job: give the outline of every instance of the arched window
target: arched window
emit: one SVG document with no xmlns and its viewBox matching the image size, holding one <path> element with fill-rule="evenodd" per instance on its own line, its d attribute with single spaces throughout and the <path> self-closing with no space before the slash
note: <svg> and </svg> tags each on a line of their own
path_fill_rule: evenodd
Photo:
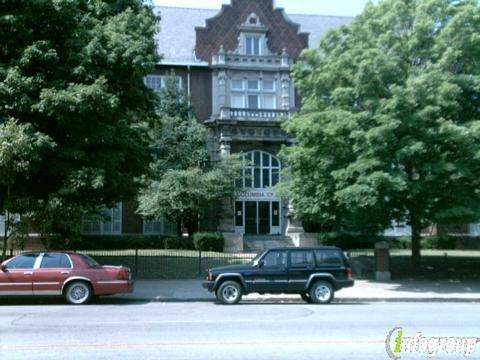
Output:
<svg viewBox="0 0 480 360">
<path fill-rule="evenodd" d="M 243 188 L 259 189 L 272 187 L 278 183 L 280 178 L 280 170 L 281 168 L 279 160 L 274 156 L 268 153 L 261 151 L 252 151 L 244 154 L 244 163 L 242 184 Z"/>
</svg>

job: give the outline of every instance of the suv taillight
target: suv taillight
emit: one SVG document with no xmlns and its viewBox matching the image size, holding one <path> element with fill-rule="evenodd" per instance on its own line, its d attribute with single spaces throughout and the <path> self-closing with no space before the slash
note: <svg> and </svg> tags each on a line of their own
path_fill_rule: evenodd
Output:
<svg viewBox="0 0 480 360">
<path fill-rule="evenodd" d="M 351 278 L 352 276 L 352 270 L 351 268 L 347 268 L 346 270 L 345 268 L 345 274 L 347 278 Z"/>
</svg>

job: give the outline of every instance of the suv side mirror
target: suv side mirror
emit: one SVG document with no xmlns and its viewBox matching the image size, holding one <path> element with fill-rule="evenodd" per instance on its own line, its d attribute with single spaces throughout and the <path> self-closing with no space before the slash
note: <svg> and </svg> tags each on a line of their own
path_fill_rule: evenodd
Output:
<svg viewBox="0 0 480 360">
<path fill-rule="evenodd" d="M 264 260 L 260 260 L 258 263 L 258 267 L 260 268 L 264 266 L 265 263 Z"/>
<path fill-rule="evenodd" d="M 7 269 L 5 264 L 1 264 L 0 267 L 0 271 L 5 272 L 6 272 Z"/>
</svg>

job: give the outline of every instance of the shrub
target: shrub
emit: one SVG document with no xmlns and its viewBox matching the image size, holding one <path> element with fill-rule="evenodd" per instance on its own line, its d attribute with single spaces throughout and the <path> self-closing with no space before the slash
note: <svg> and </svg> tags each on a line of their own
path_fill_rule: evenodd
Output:
<svg viewBox="0 0 480 360">
<path fill-rule="evenodd" d="M 134 249 L 169 249 L 190 250 L 194 249 L 192 238 L 186 238 L 157 235 L 122 235 L 108 236 L 102 235 L 98 236 L 90 235 L 86 235 L 67 241 L 66 248 L 70 250 L 111 250 Z"/>
<path fill-rule="evenodd" d="M 386 239 L 379 236 L 373 235 L 356 235 L 345 233 L 332 232 L 330 233 L 323 233 L 319 234 L 319 244 L 323 245 L 332 246 L 336 246 L 344 250 L 357 249 L 373 249 L 376 242 L 381 241 Z"/>
<path fill-rule="evenodd" d="M 422 248 L 429 249 L 443 249 L 447 250 L 454 249 L 456 248 L 457 240 L 455 237 L 451 236 L 444 235 L 442 236 L 431 236 L 423 238 L 422 238 L 421 242 Z"/>
<path fill-rule="evenodd" d="M 193 240 L 195 247 L 195 249 L 204 251 L 208 251 L 223 252 L 224 246 L 224 236 L 220 233 L 213 233 L 205 232 L 203 233 L 195 233 L 193 236 Z"/>
</svg>

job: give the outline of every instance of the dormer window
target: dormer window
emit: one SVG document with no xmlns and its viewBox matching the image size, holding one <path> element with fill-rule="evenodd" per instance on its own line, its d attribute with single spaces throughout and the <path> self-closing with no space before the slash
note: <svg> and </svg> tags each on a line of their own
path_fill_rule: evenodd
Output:
<svg viewBox="0 0 480 360">
<path fill-rule="evenodd" d="M 246 54 L 249 55 L 261 55 L 261 40 L 260 36 L 247 35 L 245 36 L 246 44 Z"/>
</svg>

